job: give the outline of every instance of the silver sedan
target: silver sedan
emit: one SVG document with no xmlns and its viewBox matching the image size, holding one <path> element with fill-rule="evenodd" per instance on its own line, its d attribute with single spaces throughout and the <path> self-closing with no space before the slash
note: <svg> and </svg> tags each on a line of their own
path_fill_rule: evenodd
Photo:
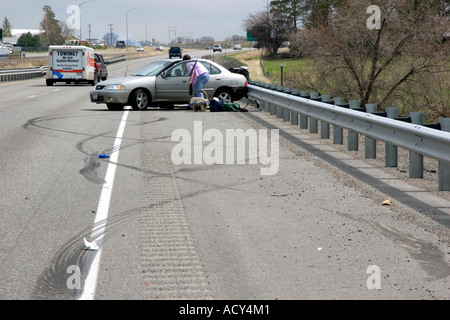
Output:
<svg viewBox="0 0 450 320">
<path fill-rule="evenodd" d="M 167 59 L 154 62 L 144 68 L 131 76 L 107 80 L 101 82 L 96 85 L 94 90 L 90 92 L 90 99 L 92 103 L 105 103 L 108 109 L 113 110 L 122 110 L 125 105 L 131 105 L 133 109 L 140 110 L 144 110 L 151 106 L 155 107 L 172 108 L 176 104 L 186 104 L 190 101 L 189 86 L 189 74 L 185 65 L 196 60 L 174 60 Z M 247 79 L 243 74 L 234 73 L 219 65 L 211 61 L 198 58 L 198 62 L 203 64 L 208 70 L 210 75 L 210 79 L 203 89 L 209 99 L 217 97 L 225 102 L 230 102 L 239 100 L 247 94 Z"/>
</svg>

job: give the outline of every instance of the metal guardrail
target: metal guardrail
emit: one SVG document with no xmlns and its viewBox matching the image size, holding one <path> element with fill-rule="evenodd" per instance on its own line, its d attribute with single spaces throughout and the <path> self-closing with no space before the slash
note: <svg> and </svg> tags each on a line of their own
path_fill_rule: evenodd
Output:
<svg viewBox="0 0 450 320">
<path fill-rule="evenodd" d="M 44 76 L 48 70 L 48 66 L 42 66 L 44 67 L 36 68 L 13 69 L 7 70 L 0 70 L 0 82 L 7 81 L 12 81 L 30 79 Z"/>
<path fill-rule="evenodd" d="M 300 116 L 300 128 L 308 128 L 307 120 L 309 119 L 310 133 L 318 133 L 317 119 L 321 121 L 321 138 L 328 138 L 330 123 L 335 127 L 333 141 L 342 144 L 342 129 L 348 129 L 349 146 L 355 134 L 363 134 L 366 138 L 366 158 L 375 147 L 373 143 L 377 140 L 383 141 L 392 148 L 402 147 L 419 156 L 426 156 L 439 161 L 439 176 L 438 187 L 440 191 L 450 191 L 450 118 L 441 119 L 440 124 L 441 130 L 385 117 L 378 115 L 374 109 L 370 108 L 365 112 L 350 109 L 347 104 L 338 105 L 331 101 L 323 102 L 313 98 L 301 97 L 299 90 L 285 90 L 286 88 L 272 86 L 256 82 L 249 85 L 249 97 L 256 100 L 260 103 L 260 108 L 269 113 L 297 125 Z M 410 173 L 412 164 L 417 167 L 417 163 L 410 163 Z M 419 169 L 424 169 L 419 165 Z"/>
<path fill-rule="evenodd" d="M 13 81 L 31 79 L 45 76 L 49 68 L 48 66 L 41 66 L 43 67 L 35 68 L 12 69 L 4 70 L 0 70 L 0 82 L 9 81 Z M 125 56 L 121 56 L 119 57 L 105 60 L 105 64 L 110 64 L 124 61 L 128 58 Z"/>
<path fill-rule="evenodd" d="M 123 55 L 124 56 L 120 56 L 115 58 L 110 58 L 112 59 L 105 60 L 105 64 L 110 64 L 119 62 L 124 61 L 127 59 L 127 56 Z"/>
</svg>

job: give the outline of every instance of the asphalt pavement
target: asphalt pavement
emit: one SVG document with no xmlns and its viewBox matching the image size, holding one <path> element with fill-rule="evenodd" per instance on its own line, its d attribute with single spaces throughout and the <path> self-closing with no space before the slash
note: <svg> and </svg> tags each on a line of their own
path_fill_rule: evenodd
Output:
<svg viewBox="0 0 450 320">
<path fill-rule="evenodd" d="M 444 215 L 450 207 L 448 202 L 431 203 L 437 199 L 424 191 L 420 198 L 420 209 L 393 199 L 393 206 L 382 205 L 386 192 L 396 190 L 395 196 L 405 199 L 406 191 L 388 175 L 378 176 L 378 170 L 334 149 L 296 128 L 249 105 L 248 112 L 195 112 L 184 109 L 109 112 L 105 106 L 90 103 L 88 94 L 92 86 L 59 84 L 47 88 L 44 78 L 0 84 L 0 141 L 2 172 L 0 179 L 0 299 L 79 299 L 91 275 L 96 277 L 93 299 L 307 300 L 314 299 L 448 299 L 450 272 L 448 243 L 442 235 L 448 235 L 448 228 L 434 220 L 428 212 L 438 209 Z M 100 251 L 87 251 L 82 238 L 90 239 L 98 212 L 108 213 L 101 223 L 104 228 Z M 136 71 L 151 60 L 141 59 L 110 65 L 110 78 Z M 110 154 L 118 151 L 118 159 L 98 158 L 99 154 Z M 119 147 L 115 148 L 121 123 L 125 124 Z M 110 193 L 106 211 L 101 196 Z M 115 170 L 112 180 L 107 174 L 112 166 Z M 241 139 L 243 133 L 256 138 Z M 236 140 L 227 134 L 238 134 Z M 384 180 L 384 186 L 373 182 Z M 98 269 L 93 268 L 97 259 Z"/>
</svg>

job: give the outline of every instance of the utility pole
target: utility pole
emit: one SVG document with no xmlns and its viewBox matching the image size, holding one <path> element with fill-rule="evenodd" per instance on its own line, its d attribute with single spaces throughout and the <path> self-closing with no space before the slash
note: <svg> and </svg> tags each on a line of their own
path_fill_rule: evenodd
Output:
<svg viewBox="0 0 450 320">
<path fill-rule="evenodd" d="M 146 37 L 145 46 L 148 46 L 148 41 L 147 38 L 148 40 L 147 34 L 148 26 L 147 25 L 147 21 L 145 21 L 146 29 Z"/>
<path fill-rule="evenodd" d="M 79 16 L 80 24 L 80 45 L 82 45 L 82 31 L 81 14 L 81 6 L 86 3 L 91 2 L 95 2 L 95 0 L 88 0 L 86 1 L 82 2 L 84 3 L 79 4 L 79 8 L 80 12 L 79 11 L 80 18 Z"/>
<path fill-rule="evenodd" d="M 169 35 L 169 46 L 170 44 L 170 37 L 171 33 L 169 32 L 174 31 L 175 33 L 175 39 L 176 37 L 176 32 L 178 27 L 168 27 Z"/>
<path fill-rule="evenodd" d="M 138 10 L 138 8 L 134 8 L 132 9 L 131 9 L 127 11 L 126 12 L 126 42 L 127 52 L 128 50 L 128 13 L 134 10 Z"/>
<path fill-rule="evenodd" d="M 113 24 L 108 24 L 108 25 L 110 28 L 110 46 L 113 46 L 112 33 L 112 28 Z"/>
<path fill-rule="evenodd" d="M 89 37 L 88 41 L 89 43 L 87 44 L 90 44 L 91 40 L 91 24 L 88 24 L 88 31 Z"/>
</svg>

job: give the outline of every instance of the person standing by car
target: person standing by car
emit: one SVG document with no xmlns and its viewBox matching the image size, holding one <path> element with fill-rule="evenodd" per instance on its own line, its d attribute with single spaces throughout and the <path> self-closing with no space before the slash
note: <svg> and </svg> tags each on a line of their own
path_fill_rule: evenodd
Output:
<svg viewBox="0 0 450 320">
<path fill-rule="evenodd" d="M 202 63 L 187 63 L 187 67 L 189 74 L 192 74 L 190 81 L 193 87 L 193 96 L 196 97 L 204 98 L 202 91 L 204 86 L 208 83 L 210 78 L 208 70 L 204 67 Z M 191 60 L 193 59 L 187 54 L 183 56 L 183 60 Z"/>
</svg>

